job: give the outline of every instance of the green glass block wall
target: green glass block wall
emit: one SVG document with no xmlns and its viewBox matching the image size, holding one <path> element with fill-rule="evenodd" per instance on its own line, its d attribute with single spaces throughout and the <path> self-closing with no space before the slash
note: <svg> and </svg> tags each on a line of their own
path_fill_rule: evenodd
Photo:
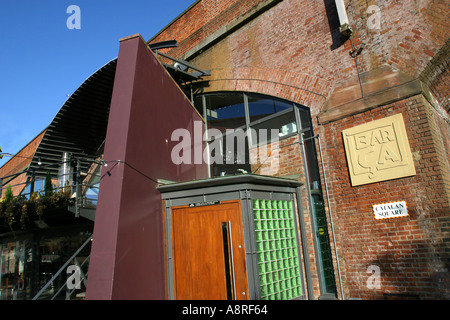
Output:
<svg viewBox="0 0 450 320">
<path fill-rule="evenodd" d="M 300 268 L 298 253 L 298 246 L 292 201 L 286 200 L 261 200 L 253 199 L 253 210 L 255 227 L 259 274 L 261 293 L 261 298 L 265 300 L 284 300 L 296 298 L 302 295 Z"/>
</svg>

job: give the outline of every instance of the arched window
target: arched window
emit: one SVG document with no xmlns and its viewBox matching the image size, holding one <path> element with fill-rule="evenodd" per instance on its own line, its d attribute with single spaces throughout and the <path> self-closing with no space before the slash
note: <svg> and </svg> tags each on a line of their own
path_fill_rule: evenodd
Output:
<svg viewBox="0 0 450 320">
<path fill-rule="evenodd" d="M 210 152 L 215 160 L 212 164 L 212 176 L 219 176 L 252 172 L 248 150 L 252 148 L 293 136 L 299 133 L 310 133 L 311 125 L 309 109 L 304 106 L 285 100 L 261 94 L 242 92 L 216 92 L 195 96 L 194 105 L 207 121 L 208 132 L 216 134 L 209 137 L 210 144 L 216 147 Z"/>
</svg>

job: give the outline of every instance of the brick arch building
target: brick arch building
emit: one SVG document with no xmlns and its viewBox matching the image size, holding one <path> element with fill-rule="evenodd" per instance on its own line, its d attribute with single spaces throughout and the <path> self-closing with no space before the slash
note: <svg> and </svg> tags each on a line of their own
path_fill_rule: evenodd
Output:
<svg viewBox="0 0 450 320">
<path fill-rule="evenodd" d="M 112 93 L 102 159 L 101 182 L 95 220 L 86 299 L 197 299 L 196 294 L 184 289 L 200 283 L 191 280 L 214 264 L 224 267 L 215 274 L 227 290 L 214 297 L 211 288 L 200 286 L 202 297 L 269 299 L 448 299 L 450 295 L 449 227 L 450 221 L 449 132 L 449 3 L 436 0 L 375 1 L 345 0 L 301 1 L 295 0 L 198 0 L 147 42 L 138 35 L 121 38 L 114 81 L 106 86 Z M 244 154 L 234 149 L 213 153 L 216 160 L 223 156 L 224 163 L 208 163 L 202 155 L 217 146 L 208 134 L 214 129 L 226 138 L 226 130 L 246 129 Z M 195 228 L 217 222 L 216 217 L 227 214 L 229 206 L 237 203 L 242 211 L 242 243 L 236 243 L 236 228 L 222 221 L 220 235 Z M 180 279 L 177 260 L 187 261 L 184 277 Z M 201 255 L 203 244 L 208 244 L 215 255 Z M 184 150 L 182 161 L 174 160 L 174 151 Z M 196 232 L 210 235 L 209 241 L 196 238 Z M 193 211 L 206 220 L 188 220 Z M 278 130 L 271 136 L 263 136 L 261 130 Z M 235 158 L 233 163 L 226 162 L 229 150 Z M 211 263 L 210 256 L 220 257 Z"/>
<path fill-rule="evenodd" d="M 449 5 L 440 1 L 344 1 L 351 31 L 351 37 L 340 32 L 341 23 L 335 1 L 276 1 L 202 1 L 197 2 L 147 43 L 176 39 L 178 47 L 161 51 L 199 68 L 210 70 L 210 76 L 201 79 L 208 85 L 197 88 L 195 94 L 218 92 L 246 92 L 263 94 L 288 100 L 309 108 L 314 133 L 321 137 L 321 146 L 315 141 L 318 165 L 326 209 L 338 298 L 379 298 L 392 296 L 449 299 L 448 225 L 449 221 L 449 142 L 448 60 L 449 56 L 448 27 Z M 352 184 L 352 164 L 347 155 L 342 131 L 400 114 L 403 119 L 415 174 L 386 176 L 375 182 Z M 373 205 L 406 201 L 409 216 L 389 219 L 375 219 Z M 313 299 L 323 295 L 317 254 L 313 248 L 310 254 Z M 378 270 L 380 282 L 371 285 L 373 266 Z M 310 223 L 311 234 L 317 231 Z M 305 218 L 309 217 L 309 210 L 304 210 Z M 303 205 L 308 206 L 306 193 Z M 312 236 L 309 245 L 314 248 Z M 363 50 L 357 54 L 363 43 Z"/>
</svg>

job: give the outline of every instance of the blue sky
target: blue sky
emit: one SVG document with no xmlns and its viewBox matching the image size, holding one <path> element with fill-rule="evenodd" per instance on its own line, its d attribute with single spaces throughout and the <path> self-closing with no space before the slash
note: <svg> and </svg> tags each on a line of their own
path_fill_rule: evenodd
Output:
<svg viewBox="0 0 450 320">
<path fill-rule="evenodd" d="M 196 0 L 125 0 L 0 0 L 0 147 L 3 152 L 15 154 L 49 125 L 69 95 L 73 93 L 83 81 L 107 62 L 117 57 L 120 38 L 138 33 L 147 41 L 191 5 Z M 73 15 L 66 10 L 71 4 L 80 7 L 80 29 L 69 29 L 66 23 Z M 0 162 L 0 167 L 10 158 L 5 156 Z"/>
</svg>

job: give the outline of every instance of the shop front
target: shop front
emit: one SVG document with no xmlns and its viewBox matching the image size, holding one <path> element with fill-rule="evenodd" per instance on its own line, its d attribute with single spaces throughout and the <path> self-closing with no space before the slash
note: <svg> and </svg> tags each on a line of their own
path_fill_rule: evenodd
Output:
<svg viewBox="0 0 450 320">
<path fill-rule="evenodd" d="M 45 290 L 39 294 L 38 299 L 65 299 L 67 294 L 65 285 L 68 277 L 67 270 L 59 271 L 70 258 L 92 234 L 92 224 L 73 227 L 56 229 L 19 235 L 5 235 L 1 240 L 1 257 L 0 264 L 1 268 L 0 283 L 0 300 L 32 300 L 39 291 L 52 280 Z M 85 274 L 88 267 L 88 258 L 90 254 L 90 246 L 86 245 L 75 258 L 80 265 L 84 263 L 82 269 Z M 58 272 L 58 276 L 54 277 Z"/>
</svg>

